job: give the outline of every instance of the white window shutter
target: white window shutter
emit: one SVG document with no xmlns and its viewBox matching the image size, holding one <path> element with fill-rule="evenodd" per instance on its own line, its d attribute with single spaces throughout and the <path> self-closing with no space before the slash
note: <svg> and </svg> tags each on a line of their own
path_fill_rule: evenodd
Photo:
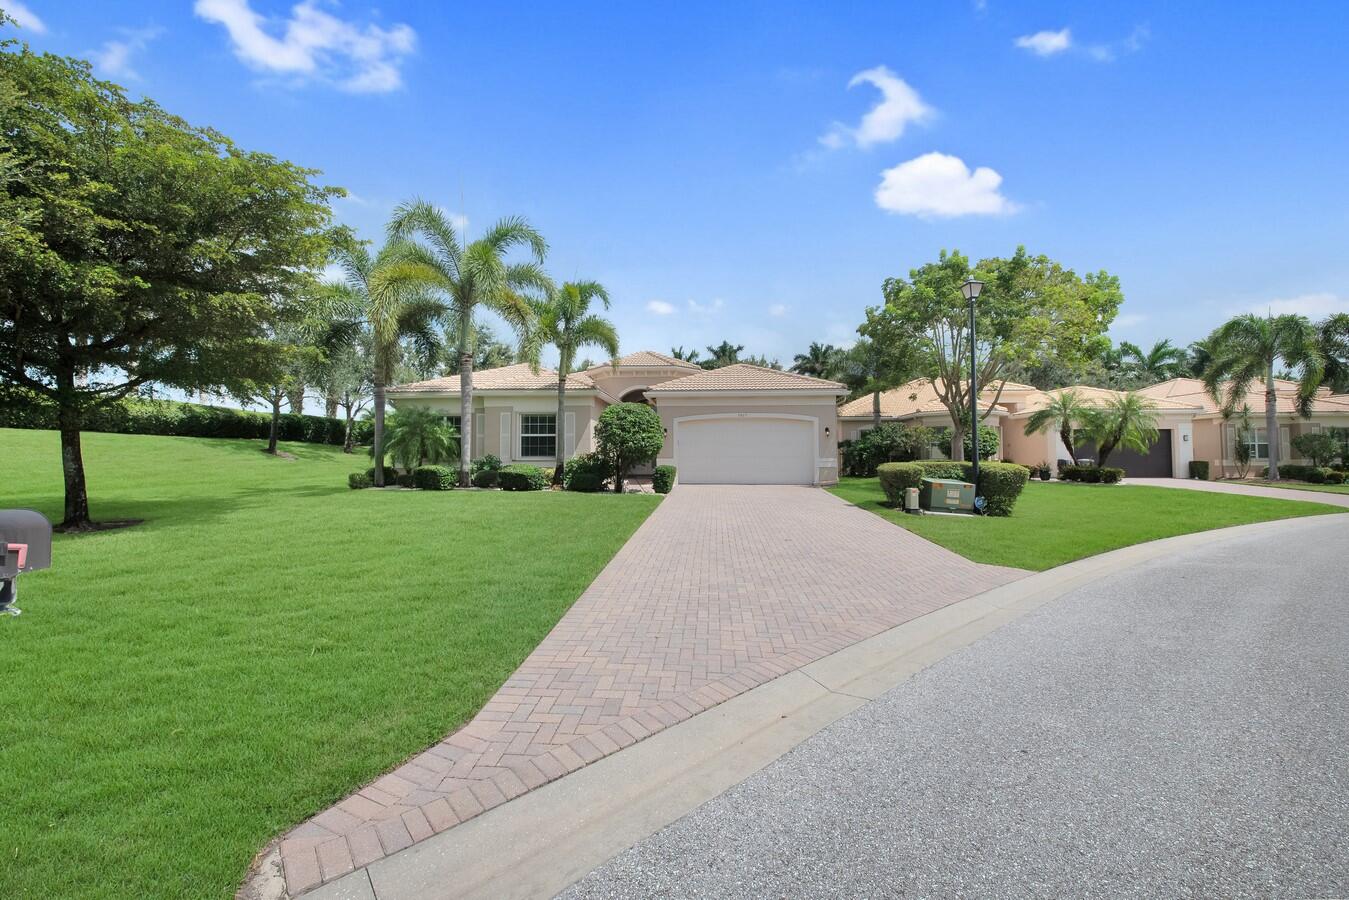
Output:
<svg viewBox="0 0 1349 900">
<path fill-rule="evenodd" d="M 482 412 L 474 414 L 474 431 L 473 440 L 474 444 L 472 449 L 474 457 L 481 457 L 484 444 L 485 416 Z"/>
<path fill-rule="evenodd" d="M 500 415 L 500 456 L 503 462 L 508 462 L 512 459 L 511 448 L 511 413 L 503 411 Z"/>
<path fill-rule="evenodd" d="M 1280 460 L 1285 462 L 1292 459 L 1290 443 L 1290 431 L 1288 426 L 1280 426 L 1279 431 L 1279 454 Z"/>
<path fill-rule="evenodd" d="M 565 412 L 564 437 L 564 459 L 573 456 L 575 452 L 576 442 L 576 434 L 575 430 L 576 420 L 575 413 L 571 412 Z"/>
</svg>

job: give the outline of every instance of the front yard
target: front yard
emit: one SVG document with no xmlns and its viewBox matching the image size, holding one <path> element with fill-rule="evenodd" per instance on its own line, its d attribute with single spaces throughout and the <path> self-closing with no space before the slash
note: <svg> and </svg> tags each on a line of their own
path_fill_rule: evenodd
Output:
<svg viewBox="0 0 1349 900">
<path fill-rule="evenodd" d="M 0 884 L 4 897 L 230 897 L 256 852 L 271 838 L 445 735 L 473 715 L 528 654 L 660 501 L 656 496 L 564 493 L 350 491 L 346 473 L 370 465 L 367 458 L 308 443 L 284 445 L 297 460 L 266 457 L 255 441 L 88 434 L 84 445 L 95 519 L 143 518 L 138 527 L 57 539 L 52 570 L 22 577 L 18 619 L 0 618 L 0 682 L 7 695 L 0 713 Z M 59 519 L 61 490 L 57 437 L 51 432 L 0 430 L 0 507 L 30 506 Z"/>
<path fill-rule="evenodd" d="M 1307 482 L 1282 479 L 1278 481 L 1256 480 L 1223 479 L 1221 483 L 1239 486 L 1256 486 L 1329 493 L 1349 494 L 1349 484 L 1315 484 Z"/>
<path fill-rule="evenodd" d="M 845 478 L 831 490 L 836 495 L 977 562 L 1041 571 L 1070 561 L 1146 541 L 1210 529 L 1290 517 L 1346 512 L 1342 508 L 1312 503 L 1153 487 L 1029 482 L 1009 518 L 978 517 L 913 516 L 887 506 L 877 478 Z"/>
</svg>

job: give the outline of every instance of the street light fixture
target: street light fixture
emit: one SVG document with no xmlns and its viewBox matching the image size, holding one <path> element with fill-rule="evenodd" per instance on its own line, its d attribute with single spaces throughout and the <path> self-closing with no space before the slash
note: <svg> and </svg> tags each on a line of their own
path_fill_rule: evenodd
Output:
<svg viewBox="0 0 1349 900">
<path fill-rule="evenodd" d="M 979 436 L 978 393 L 976 335 L 976 301 L 984 287 L 984 283 L 968 276 L 959 288 L 969 307 L 970 351 L 971 364 L 970 381 L 971 422 L 970 430 L 972 454 L 972 479 L 974 484 L 977 506 L 980 456 Z"/>
</svg>

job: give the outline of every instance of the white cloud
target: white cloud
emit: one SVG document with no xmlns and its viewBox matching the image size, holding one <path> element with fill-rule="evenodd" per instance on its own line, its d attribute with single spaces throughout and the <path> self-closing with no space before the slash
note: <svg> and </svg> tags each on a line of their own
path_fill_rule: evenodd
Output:
<svg viewBox="0 0 1349 900">
<path fill-rule="evenodd" d="M 226 27 L 236 55 L 249 66 L 262 71 L 294 76 L 302 80 L 316 80 L 335 84 L 340 89 L 355 93 L 378 93 L 397 89 L 402 83 L 400 68 L 403 59 L 415 49 L 417 35 L 409 25 L 397 24 L 388 29 L 372 24 L 361 26 L 339 19 L 318 8 L 318 0 L 303 0 L 291 9 L 290 16 L 281 26 L 282 38 L 272 35 L 271 23 L 252 9 L 249 0 L 196 0 L 194 8 L 198 17 Z"/>
<path fill-rule="evenodd" d="M 646 310 L 654 315 L 665 316 L 672 315 L 675 311 L 675 306 L 668 302 L 660 300 L 649 300 L 646 305 Z"/>
<path fill-rule="evenodd" d="M 1338 297 L 1334 294 L 1327 292 L 1314 292 L 1286 298 L 1276 299 L 1252 305 L 1239 311 L 1262 315 L 1300 314 L 1315 320 L 1337 313 L 1344 312 L 1349 313 L 1349 298 Z"/>
<path fill-rule="evenodd" d="M 708 303 L 703 304 L 691 299 L 687 301 L 687 306 L 690 313 L 696 315 L 711 315 L 720 311 L 724 305 L 723 299 L 717 298 Z"/>
<path fill-rule="evenodd" d="M 924 218 L 947 218 L 968 215 L 991 215 L 1010 214 L 1018 207 L 999 192 L 1002 176 L 991 168 L 979 167 L 972 172 L 960 158 L 932 151 L 882 172 L 882 180 L 875 193 L 875 201 L 880 208 L 889 212 L 914 215 Z"/>
<path fill-rule="evenodd" d="M 850 89 L 861 84 L 871 84 L 880 90 L 882 97 L 863 117 L 856 128 L 836 122 L 829 131 L 818 139 L 828 149 L 838 149 L 851 142 L 862 148 L 898 139 L 910 123 L 919 123 L 931 117 L 935 110 L 924 103 L 916 91 L 888 67 L 882 65 L 858 73 L 847 83 Z"/>
<path fill-rule="evenodd" d="M 1132 313 L 1117 315 L 1111 324 L 1111 328 L 1127 328 L 1141 324 L 1149 319 L 1146 314 Z"/>
<path fill-rule="evenodd" d="M 44 21 L 25 5 L 17 0 L 9 0 L 4 5 L 4 10 L 19 26 L 36 34 L 45 34 L 47 30 Z"/>
<path fill-rule="evenodd" d="M 1028 35 L 1021 36 L 1015 39 L 1016 46 L 1043 57 L 1051 56 L 1068 50 L 1072 45 L 1072 41 L 1070 29 L 1066 27 L 1058 31 L 1045 30 Z"/>
<path fill-rule="evenodd" d="M 786 315 L 788 311 L 788 306 L 781 304 L 773 304 L 768 311 L 770 316 L 777 317 L 782 317 Z"/>
<path fill-rule="evenodd" d="M 96 50 L 90 52 L 89 57 L 100 74 L 109 77 L 133 80 L 138 79 L 139 75 L 133 65 L 133 57 L 145 48 L 150 42 L 161 34 L 161 28 L 150 27 L 142 29 L 120 29 L 122 37 L 108 40 Z"/>
</svg>

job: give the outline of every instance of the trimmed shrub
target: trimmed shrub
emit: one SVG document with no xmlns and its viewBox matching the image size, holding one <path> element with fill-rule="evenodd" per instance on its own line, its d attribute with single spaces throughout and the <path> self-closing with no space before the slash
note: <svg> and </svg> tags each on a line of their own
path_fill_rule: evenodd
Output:
<svg viewBox="0 0 1349 900">
<path fill-rule="evenodd" d="M 934 430 L 923 426 L 911 426 L 895 422 L 888 422 L 866 430 L 854 441 L 844 441 L 839 444 L 844 471 L 852 475 L 868 477 L 875 475 L 877 466 L 883 462 L 912 460 L 935 439 Z"/>
<path fill-rule="evenodd" d="M 655 492 L 659 494 L 668 494 L 674 486 L 676 475 L 676 467 L 669 465 L 662 465 L 656 467 L 653 472 L 652 481 Z"/>
<path fill-rule="evenodd" d="M 1003 517 L 1010 516 L 1017 500 L 1029 479 L 1030 471 L 1027 467 L 1009 463 L 987 462 L 980 465 L 978 492 L 985 500 L 984 515 Z"/>
<path fill-rule="evenodd" d="M 589 472 L 577 472 L 570 476 L 565 490 L 579 492 L 600 492 L 604 486 L 604 480 L 599 476 Z"/>
<path fill-rule="evenodd" d="M 1292 445 L 1299 455 L 1312 460 L 1314 467 L 1329 467 L 1335 460 L 1340 458 L 1343 451 L 1341 442 L 1335 435 L 1323 431 L 1298 435 L 1291 440 Z"/>
<path fill-rule="evenodd" d="M 391 466 L 386 466 L 383 468 L 384 478 L 384 485 L 393 485 L 397 483 L 397 472 L 395 468 Z M 370 479 L 372 485 L 374 484 L 375 468 L 371 467 L 365 471 L 366 477 Z"/>
<path fill-rule="evenodd" d="M 622 492 L 624 478 L 633 467 L 654 461 L 664 442 L 664 430 L 659 415 L 649 405 L 628 402 L 611 405 L 601 413 L 595 425 L 594 436 L 598 452 L 609 461 L 614 478 L 614 492 Z"/>
<path fill-rule="evenodd" d="M 1306 482 L 1313 484 L 1324 484 L 1326 481 L 1326 474 L 1331 470 L 1314 467 L 1307 467 L 1303 477 Z"/>
<path fill-rule="evenodd" d="M 416 487 L 415 476 L 411 473 L 401 473 L 396 476 L 395 482 L 398 487 L 411 488 Z"/>
<path fill-rule="evenodd" d="M 590 492 L 598 489 L 590 487 L 592 481 L 602 486 L 611 470 L 608 461 L 600 454 L 591 452 L 576 455 L 564 461 L 563 487 L 567 490 Z M 573 482 L 578 476 L 582 477 L 583 487 L 573 487 Z"/>
<path fill-rule="evenodd" d="M 457 485 L 457 472 L 448 467 L 435 465 L 417 467 L 412 474 L 413 486 L 423 490 L 451 490 Z"/>
<path fill-rule="evenodd" d="M 537 491 L 546 489 L 550 483 L 550 477 L 544 470 L 537 466 L 526 464 L 513 464 L 503 466 L 498 473 L 498 484 L 505 491 Z"/>
<path fill-rule="evenodd" d="M 1325 483 L 1335 485 L 1344 484 L 1346 480 L 1346 474 L 1341 471 L 1333 469 L 1325 469 Z"/>
<path fill-rule="evenodd" d="M 1101 483 L 1108 484 L 1116 484 L 1123 480 L 1125 473 L 1122 468 L 1110 467 L 1104 467 L 1100 469 L 1101 476 L 1100 479 Z"/>
<path fill-rule="evenodd" d="M 1060 467 L 1059 478 L 1064 481 L 1083 483 L 1101 483 L 1101 470 L 1094 466 L 1072 464 Z"/>
<path fill-rule="evenodd" d="M 1209 480 L 1210 464 L 1208 461 L 1191 460 L 1189 464 L 1189 478 L 1197 480 Z"/>
<path fill-rule="evenodd" d="M 916 462 L 893 462 L 880 464 L 877 468 L 877 474 L 882 489 L 890 505 L 898 507 L 902 505 L 905 490 L 910 487 L 920 488 L 924 473 L 921 465 Z"/>
<path fill-rule="evenodd" d="M 488 472 L 497 473 L 502 467 L 502 460 L 494 454 L 489 453 L 470 462 L 470 475 L 471 477 L 481 472 Z"/>
<path fill-rule="evenodd" d="M 495 469 L 483 469 L 471 475 L 471 482 L 474 487 L 483 488 L 495 488 L 498 484 L 499 470 Z"/>
<path fill-rule="evenodd" d="M 349 474 L 348 479 L 348 487 L 354 490 L 364 489 L 373 487 L 373 481 L 368 474 L 360 472 L 354 472 Z"/>
</svg>

